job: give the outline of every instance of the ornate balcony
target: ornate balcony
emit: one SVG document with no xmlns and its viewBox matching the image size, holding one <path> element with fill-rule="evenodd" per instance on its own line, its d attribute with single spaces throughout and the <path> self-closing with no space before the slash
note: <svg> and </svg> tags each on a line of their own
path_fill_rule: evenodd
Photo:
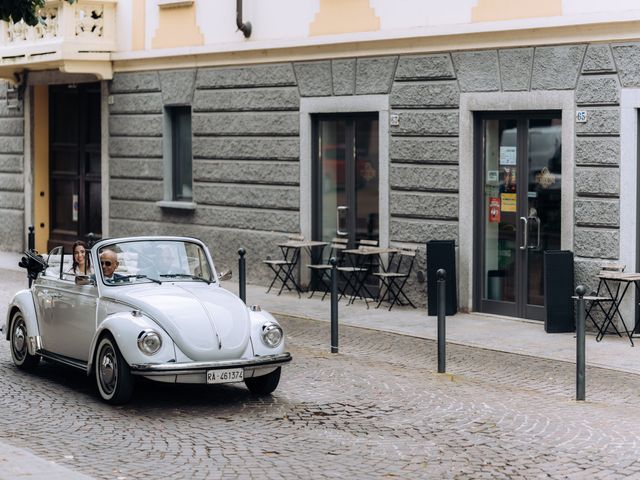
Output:
<svg viewBox="0 0 640 480">
<path fill-rule="evenodd" d="M 64 72 L 93 74 L 102 79 L 110 79 L 112 75 L 110 55 L 116 48 L 115 37 L 115 11 L 117 0 L 80 0 L 72 5 L 63 0 L 49 0 L 40 12 L 44 23 L 31 27 L 22 22 L 14 24 L 0 21 L 0 78 L 16 80 L 18 74 L 26 70 L 41 70 L 58 69 Z"/>
</svg>

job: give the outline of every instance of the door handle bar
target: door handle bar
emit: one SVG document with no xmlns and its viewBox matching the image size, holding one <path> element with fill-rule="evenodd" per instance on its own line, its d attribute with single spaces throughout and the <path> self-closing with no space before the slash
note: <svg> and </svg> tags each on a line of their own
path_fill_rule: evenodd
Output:
<svg viewBox="0 0 640 480">
<path fill-rule="evenodd" d="M 520 220 L 524 222 L 524 232 L 523 243 L 524 244 L 519 247 L 521 250 L 526 250 L 528 247 L 528 221 L 526 217 L 520 217 Z"/>
<path fill-rule="evenodd" d="M 346 231 L 341 230 L 340 214 L 343 210 L 345 213 L 348 209 L 348 207 L 346 206 L 338 206 L 337 209 L 336 216 L 337 214 L 336 231 L 338 235 L 348 235 L 348 232 Z"/>
</svg>

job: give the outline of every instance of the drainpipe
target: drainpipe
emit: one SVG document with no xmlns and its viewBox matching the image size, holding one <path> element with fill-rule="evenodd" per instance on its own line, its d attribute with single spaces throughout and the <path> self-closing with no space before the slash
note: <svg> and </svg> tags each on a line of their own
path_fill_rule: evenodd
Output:
<svg viewBox="0 0 640 480">
<path fill-rule="evenodd" d="M 250 37 L 252 29 L 251 22 L 243 22 L 242 18 L 243 16 L 243 0 L 236 0 L 236 24 L 238 29 L 242 31 L 245 37 L 246 38 Z"/>
</svg>

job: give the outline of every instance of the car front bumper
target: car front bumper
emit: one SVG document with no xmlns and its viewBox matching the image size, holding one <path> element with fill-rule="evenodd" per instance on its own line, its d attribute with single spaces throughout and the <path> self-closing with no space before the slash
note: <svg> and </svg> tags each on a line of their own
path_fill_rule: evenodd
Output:
<svg viewBox="0 0 640 480">
<path fill-rule="evenodd" d="M 287 363 L 291 361 L 292 357 L 290 353 L 261 356 L 248 359 L 229 360 L 212 362 L 167 363 L 159 364 L 132 364 L 130 368 L 132 375 L 151 376 L 186 375 L 204 373 L 209 370 L 240 368 L 245 368 L 256 369 L 268 367 L 273 367 Z"/>
</svg>

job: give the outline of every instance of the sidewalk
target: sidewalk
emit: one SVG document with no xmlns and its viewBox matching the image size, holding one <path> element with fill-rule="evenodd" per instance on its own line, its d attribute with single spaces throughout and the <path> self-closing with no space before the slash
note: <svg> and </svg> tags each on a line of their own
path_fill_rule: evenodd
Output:
<svg viewBox="0 0 640 480">
<path fill-rule="evenodd" d="M 447 342 L 466 346 L 575 363 L 576 357 L 576 341 L 574 333 L 546 334 L 543 322 L 525 320 L 478 313 L 459 313 L 447 317 L 446 332 Z M 368 310 L 362 300 L 358 300 L 352 305 L 347 306 L 344 298 L 339 304 L 339 324 L 354 326 L 435 340 L 437 339 L 437 318 L 428 316 L 425 308 L 418 309 L 394 307 L 390 312 L 385 308 L 375 309 L 373 304 Z M 307 318 L 330 322 L 330 298 L 320 301 L 322 295 L 317 294 L 310 300 L 305 293 L 300 299 L 293 293 L 283 293 L 279 296 L 273 292 L 266 294 L 266 287 L 247 284 L 247 305 L 258 304 L 273 314 Z M 627 338 L 608 335 L 600 342 L 596 342 L 595 335 L 588 333 L 586 337 L 586 365 L 637 374 L 640 374 L 640 338 L 638 347 L 632 347 Z M 238 284 L 233 282 L 223 282 L 223 286 L 238 294 Z M 327 327 L 327 348 L 329 348 L 329 327 Z"/>
</svg>

